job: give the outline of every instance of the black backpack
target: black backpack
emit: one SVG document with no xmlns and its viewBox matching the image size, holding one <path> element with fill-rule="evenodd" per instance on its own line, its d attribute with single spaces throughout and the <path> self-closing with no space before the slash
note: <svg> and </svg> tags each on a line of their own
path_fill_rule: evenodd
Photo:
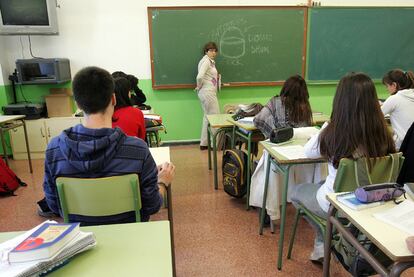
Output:
<svg viewBox="0 0 414 277">
<path fill-rule="evenodd" d="M 234 197 L 241 198 L 246 194 L 247 190 L 247 185 L 246 187 L 247 179 L 247 173 L 246 169 L 248 160 L 248 156 L 244 151 L 235 149 L 224 150 L 222 164 L 223 183 L 224 191 L 230 195 Z"/>
</svg>

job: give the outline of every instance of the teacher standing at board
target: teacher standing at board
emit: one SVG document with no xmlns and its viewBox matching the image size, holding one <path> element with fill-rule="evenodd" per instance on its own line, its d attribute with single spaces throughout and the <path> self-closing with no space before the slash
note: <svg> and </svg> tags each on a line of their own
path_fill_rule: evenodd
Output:
<svg viewBox="0 0 414 277">
<path fill-rule="evenodd" d="M 217 90 L 220 85 L 220 75 L 219 75 L 215 65 L 215 59 L 217 55 L 218 51 L 217 45 L 213 42 L 208 42 L 203 49 L 204 56 L 200 61 L 198 65 L 198 72 L 196 80 L 197 84 L 196 90 L 198 94 L 204 114 L 201 134 L 200 145 L 200 150 L 206 150 L 208 147 L 207 131 L 208 121 L 206 115 L 215 114 L 219 114 L 219 108 L 217 96 Z"/>
</svg>

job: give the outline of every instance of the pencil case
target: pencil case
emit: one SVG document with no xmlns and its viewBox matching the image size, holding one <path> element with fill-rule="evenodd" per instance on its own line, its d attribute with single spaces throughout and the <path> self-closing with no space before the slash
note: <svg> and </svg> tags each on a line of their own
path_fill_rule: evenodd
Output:
<svg viewBox="0 0 414 277">
<path fill-rule="evenodd" d="M 283 127 L 279 128 L 276 128 L 271 131 L 270 136 L 270 141 L 273 143 L 280 143 L 285 142 L 289 140 L 293 137 L 294 132 L 292 127 Z"/>
<path fill-rule="evenodd" d="M 377 184 L 360 187 L 355 190 L 355 195 L 357 199 L 361 202 L 366 203 L 381 201 L 386 201 L 396 199 L 403 195 L 405 192 L 404 187 L 396 183 L 384 183 L 382 184 Z"/>
</svg>

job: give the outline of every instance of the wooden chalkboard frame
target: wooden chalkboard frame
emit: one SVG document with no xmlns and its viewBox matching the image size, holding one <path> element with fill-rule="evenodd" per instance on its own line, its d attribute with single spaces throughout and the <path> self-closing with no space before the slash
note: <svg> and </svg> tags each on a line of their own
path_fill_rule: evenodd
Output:
<svg viewBox="0 0 414 277">
<path fill-rule="evenodd" d="M 195 82 L 192 84 L 185 84 L 163 85 L 156 85 L 155 79 L 154 68 L 154 53 L 152 33 L 152 19 L 151 15 L 153 10 L 169 10 L 192 9 L 221 9 L 277 9 L 302 10 L 304 17 L 303 43 L 302 50 L 302 57 L 301 74 L 304 79 L 306 71 L 307 40 L 308 18 L 308 8 L 307 4 L 302 6 L 170 6 L 172 7 L 155 6 L 147 7 L 147 15 L 149 32 L 150 52 L 151 73 L 152 83 L 152 89 L 167 89 L 190 88 L 195 88 Z M 223 84 L 223 86 L 228 87 L 257 86 L 271 86 L 280 85 L 284 83 L 284 81 L 278 81 L 274 82 L 234 82 Z"/>
</svg>

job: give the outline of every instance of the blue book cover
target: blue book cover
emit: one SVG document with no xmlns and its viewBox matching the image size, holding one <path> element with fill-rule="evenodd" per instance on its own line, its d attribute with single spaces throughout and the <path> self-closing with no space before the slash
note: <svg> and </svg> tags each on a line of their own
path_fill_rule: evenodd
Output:
<svg viewBox="0 0 414 277">
<path fill-rule="evenodd" d="M 46 222 L 33 232 L 8 253 L 8 261 L 11 263 L 25 262 L 29 261 L 50 259 L 51 258 L 62 250 L 68 242 L 75 238 L 80 232 L 79 223 L 52 223 Z"/>
<path fill-rule="evenodd" d="M 59 242 L 66 236 L 77 228 L 79 231 L 79 223 L 70 223 L 66 224 L 52 223 L 45 223 L 38 229 L 34 232 L 27 238 L 13 249 L 10 253 L 15 252 L 22 252 L 35 250 L 49 247 Z"/>
<path fill-rule="evenodd" d="M 364 203 L 359 201 L 356 197 L 354 193 L 355 192 L 353 192 L 349 193 L 341 194 L 337 195 L 337 200 L 348 207 L 355 210 L 360 210 L 364 209 L 381 205 L 384 202 L 380 202 Z"/>
</svg>

